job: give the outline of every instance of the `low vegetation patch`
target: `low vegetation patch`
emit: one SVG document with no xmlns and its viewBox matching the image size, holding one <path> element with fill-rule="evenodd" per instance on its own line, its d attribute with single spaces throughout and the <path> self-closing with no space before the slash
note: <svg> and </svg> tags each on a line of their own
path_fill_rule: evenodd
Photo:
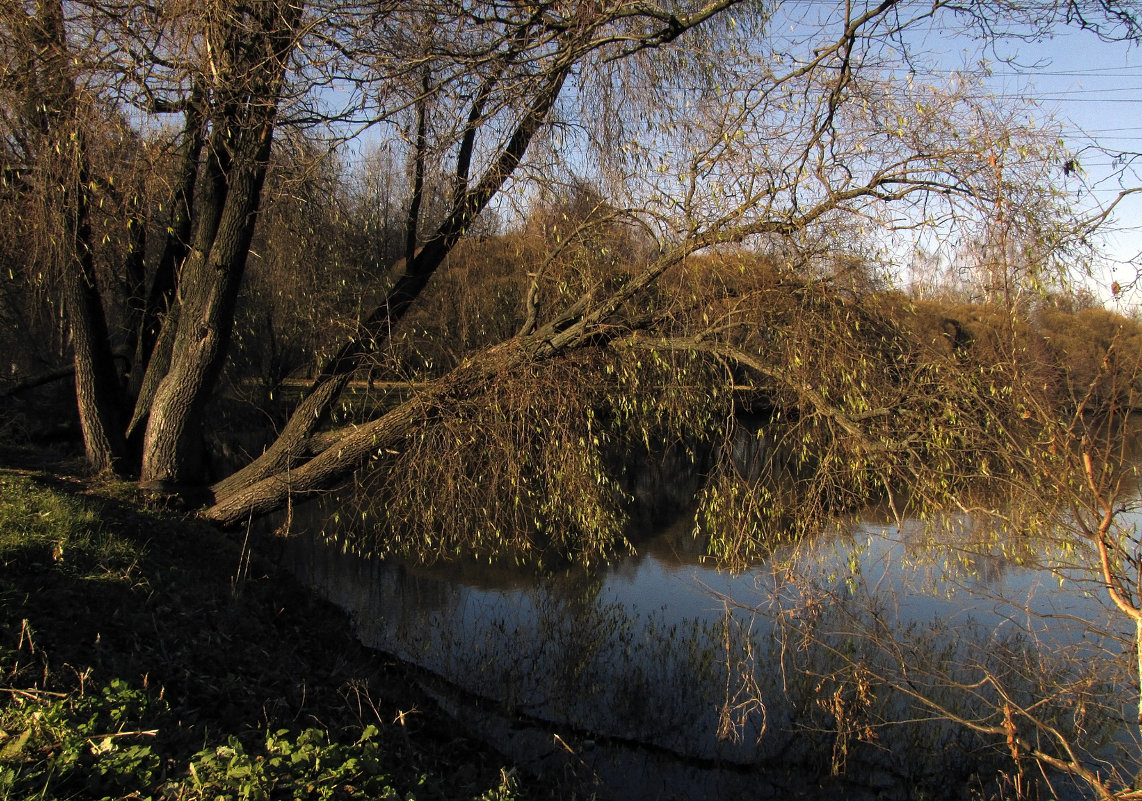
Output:
<svg viewBox="0 0 1142 801">
<path fill-rule="evenodd" d="M 169 514 L 140 511 L 114 486 L 95 488 L 24 472 L 0 471 L 0 799 L 154 798 L 503 799 L 519 797 L 513 772 L 501 769 L 502 759 L 464 738 L 427 702 L 400 665 L 357 647 L 341 614 L 310 597 L 215 530 Z"/>
</svg>

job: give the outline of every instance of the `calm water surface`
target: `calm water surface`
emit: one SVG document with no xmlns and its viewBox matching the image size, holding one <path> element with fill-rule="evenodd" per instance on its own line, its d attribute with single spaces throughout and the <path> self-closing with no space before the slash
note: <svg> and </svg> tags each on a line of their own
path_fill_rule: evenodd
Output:
<svg viewBox="0 0 1142 801">
<path fill-rule="evenodd" d="M 843 775 L 842 798 L 916 798 L 921 787 L 948 789 L 978 768 L 978 740 L 951 724 L 881 725 L 885 721 L 926 719 L 932 713 L 890 689 L 895 684 L 920 688 L 927 698 L 959 714 L 978 714 L 997 698 L 992 690 L 963 688 L 991 675 L 1016 696 L 1043 693 L 1044 681 L 1081 688 L 1058 693 L 1061 712 L 1087 736 L 1109 719 L 1111 742 L 1091 748 L 1091 759 L 1121 760 L 1130 690 L 1124 689 L 1124 624 L 1106 605 L 1099 587 L 1085 580 L 1080 555 L 1060 553 L 1050 570 L 1031 562 L 1048 558 L 1039 547 L 1029 555 L 1026 541 L 984 529 L 966 516 L 927 526 L 864 522 L 775 553 L 768 561 L 734 573 L 703 562 L 685 519 L 638 544 L 638 553 L 594 573 L 576 570 L 540 577 L 519 568 L 470 563 L 426 567 L 354 557 L 313 532 L 290 540 L 284 559 L 301 578 L 351 614 L 362 642 L 425 668 L 425 687 L 460 720 L 529 771 L 571 773 L 599 782 L 600 798 L 775 798 L 817 793 L 816 776 Z"/>
</svg>

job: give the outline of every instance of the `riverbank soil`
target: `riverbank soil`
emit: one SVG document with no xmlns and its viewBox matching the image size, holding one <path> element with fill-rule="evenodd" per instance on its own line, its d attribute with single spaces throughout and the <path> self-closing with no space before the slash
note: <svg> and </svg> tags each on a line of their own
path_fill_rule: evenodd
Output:
<svg viewBox="0 0 1142 801">
<path fill-rule="evenodd" d="M 128 485 L 92 483 L 67 474 L 0 468 L 0 798 L 84 799 L 299 798 L 501 799 L 549 796 L 523 785 L 501 756 L 466 736 L 417 687 L 404 666 L 357 645 L 344 616 L 243 548 L 242 540 L 169 511 L 144 509 Z"/>
</svg>

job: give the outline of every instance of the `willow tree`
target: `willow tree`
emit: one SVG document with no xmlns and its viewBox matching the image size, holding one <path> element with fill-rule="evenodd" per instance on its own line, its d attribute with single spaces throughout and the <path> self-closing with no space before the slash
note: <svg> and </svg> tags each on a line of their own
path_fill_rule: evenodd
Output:
<svg viewBox="0 0 1142 801">
<path fill-rule="evenodd" d="M 1066 257 L 1081 227 L 1058 191 L 1062 152 L 1019 111 L 990 102 L 970 78 L 927 85 L 900 74 L 919 54 L 910 52 L 909 31 L 931 24 L 973 25 L 998 36 L 985 10 L 888 3 L 811 18 L 797 10 L 725 7 L 687 34 L 690 47 L 661 46 L 641 32 L 611 27 L 648 19 L 621 7 L 586 29 L 573 84 L 564 86 L 555 72 L 532 92 L 535 125 L 546 135 L 532 145 L 533 159 L 509 164 L 516 187 L 548 183 L 589 163 L 633 224 L 653 233 L 660 250 L 642 269 L 616 283 L 585 286 L 574 296 L 554 297 L 516 337 L 470 357 L 410 402 L 339 437 L 315 435 L 329 403 L 423 287 L 470 218 L 454 213 L 396 268 L 387 300 L 363 322 L 364 335 L 343 345 L 276 443 L 260 459 L 214 487 L 217 501 L 205 514 L 225 523 L 277 505 L 286 494 L 306 495 L 378 454 L 406 451 L 407 436 L 515 369 L 579 351 L 632 342 L 628 335 L 639 328 L 651 330 L 674 312 L 663 309 L 643 315 L 657 285 L 696 253 L 719 247 L 745 245 L 788 255 L 794 270 L 812 262 L 816 252 L 837 252 L 899 226 L 971 233 L 985 228 L 998 202 L 1019 210 L 1018 235 L 1055 245 L 1040 265 Z M 410 158 L 441 158 L 450 143 L 457 187 L 467 187 L 470 153 L 485 120 L 476 104 L 484 90 L 469 88 L 455 100 L 443 80 L 427 92 L 448 124 L 418 130 Z M 700 351 L 758 368 L 719 340 L 709 322 L 659 349 Z M 1020 7 L 1012 26 L 1063 21 L 1052 9 Z M 846 414 L 822 401 L 817 410 L 844 422 Z M 496 170 L 495 156 L 508 150 L 489 150 L 486 163 Z M 532 108 L 515 112 L 511 120 L 527 121 Z M 438 64 L 418 74 L 448 75 Z M 490 21 L 476 14 L 470 20 L 478 30 Z M 418 449 L 420 463 L 433 464 L 432 456 Z M 404 101 L 419 109 L 415 90 Z M 538 24 L 553 24 L 544 9 Z M 997 181 L 996 159 L 1006 165 Z"/>
<path fill-rule="evenodd" d="M 79 405 L 90 460 L 95 468 L 129 472 L 128 434 L 147 420 L 142 466 L 143 475 L 163 474 L 188 461 L 181 453 L 194 445 L 198 414 L 214 383 L 233 319 L 233 307 L 253 232 L 289 52 L 294 44 L 301 9 L 285 2 L 226 5 L 115 9 L 79 3 L 45 2 L 5 5 L 3 20 L 10 59 L 3 83 L 17 115 L 8 116 L 9 136 L 31 142 L 13 168 L 18 174 L 40 179 L 16 191 L 47 199 L 57 209 L 58 224 L 41 227 L 30 213 L 26 223 L 34 238 L 50 244 L 42 258 L 60 277 L 74 351 Z M 92 165 L 92 140 L 105 131 L 91 122 L 126 120 L 116 101 L 136 99 L 148 113 L 184 113 L 186 121 L 180 144 L 183 166 L 168 201 L 167 243 L 152 275 L 150 303 L 138 322 L 141 348 L 136 384 L 135 413 L 124 416 L 130 400 L 112 368 L 110 343 L 93 255 L 92 198 L 115 181 L 115 165 Z M 140 220 L 128 217 L 120 225 L 141 230 Z M 165 313 L 161 336 L 155 336 L 160 306 Z M 140 261 L 145 253 L 141 243 L 130 252 Z"/>
<path fill-rule="evenodd" d="M 81 424 L 89 462 L 97 469 L 122 469 L 126 455 L 116 377 L 104 310 L 96 274 L 91 216 L 92 177 L 89 150 L 92 129 L 104 126 L 92 94 L 79 84 L 82 78 L 70 54 L 63 4 L 45 1 L 28 10 L 21 6 L 4 9 L 9 55 L 5 72 L 9 117 L 15 124 L 7 132 L 5 186 L 21 199 L 20 227 L 36 231 L 34 255 L 57 286 L 68 316 L 68 331 L 74 353 L 75 383 Z"/>
<path fill-rule="evenodd" d="M 379 455 L 394 451 L 453 408 L 489 394 L 497 376 L 579 354 L 637 347 L 639 329 L 669 339 L 662 351 L 687 350 L 765 373 L 760 355 L 729 346 L 716 321 L 657 301 L 664 276 L 677 276 L 693 255 L 728 246 L 765 250 L 794 273 L 838 252 L 870 246 L 884 231 L 923 228 L 949 236 L 984 226 L 999 206 L 1020 211 L 1008 225 L 1028 241 L 1046 243 L 1044 264 L 1090 233 L 1060 194 L 1063 153 L 1018 111 L 995 104 L 969 78 L 926 82 L 921 32 L 965 30 L 991 42 L 1004 35 L 1036 35 L 1073 23 L 1105 36 L 1136 34 L 1134 9 L 1115 4 L 1011 2 L 999 13 L 993 4 L 880 2 L 839 4 L 831 14 L 816 6 L 729 0 L 675 4 L 635 3 L 358 3 L 265 1 L 231 4 L 59 4 L 54 48 L 68 58 L 42 61 L 40 73 L 68 77 L 67 92 L 133 121 L 141 135 L 162 141 L 172 156 L 167 193 L 152 204 L 150 229 L 164 231 L 164 247 L 153 247 L 131 383 L 93 391 L 89 406 L 104 413 L 134 403 L 128 420 L 103 424 L 109 446 L 88 442 L 95 466 L 138 472 L 144 482 L 198 482 L 203 409 L 218 386 L 277 131 L 288 125 L 328 137 L 330 149 L 365 132 L 401 143 L 409 166 L 403 256 L 370 292 L 378 302 L 315 371 L 317 378 L 273 443 L 249 465 L 213 485 L 204 516 L 228 524 L 325 488 Z M 549 291 L 543 262 L 531 270 L 526 321 L 515 336 L 477 352 L 390 411 L 347 431 L 327 431 L 330 412 L 348 382 L 385 343 L 489 205 L 524 202 L 534 188 L 578 173 L 603 186 L 610 208 L 658 244 L 638 268 L 569 294 Z M 865 419 L 801 387 L 799 398 L 845 428 Z M 20 3 L 4 12 L 9 32 L 44 15 Z M 72 303 L 70 325 L 103 342 L 106 336 Z M 95 362 L 74 337 L 77 366 Z M 8 36 L 9 64 L 25 50 Z M 79 197 L 67 203 L 81 222 L 85 202 Z M 157 121 L 173 114 L 183 121 L 168 128 Z M 686 331 L 663 324 L 691 319 Z M 27 123 L 9 114 L 14 131 Z"/>
</svg>

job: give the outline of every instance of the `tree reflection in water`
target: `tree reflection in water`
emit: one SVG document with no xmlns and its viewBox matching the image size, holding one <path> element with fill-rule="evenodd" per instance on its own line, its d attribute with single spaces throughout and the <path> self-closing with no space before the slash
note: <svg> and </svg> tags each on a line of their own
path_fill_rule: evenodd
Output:
<svg viewBox="0 0 1142 801">
<path fill-rule="evenodd" d="M 311 536 L 295 538 L 286 557 L 298 574 L 352 614 L 362 642 L 412 662 L 433 675 L 424 683 L 443 705 L 526 768 L 552 771 L 577 766 L 614 797 L 698 797 L 705 793 L 762 797 L 831 776 L 845 776 L 845 797 L 908 795 L 921 786 L 933 797 L 987 791 L 998 782 L 1028 782 L 1026 757 L 961 724 L 965 721 L 1011 721 L 1013 704 L 1034 709 L 1038 720 L 1066 731 L 1103 770 L 1136 758 L 1137 744 L 1124 742 L 1122 686 L 1130 686 L 1120 633 L 1096 592 L 1055 563 L 1045 571 L 1046 554 L 1014 554 L 1015 540 L 963 516 L 933 526 L 866 524 L 777 552 L 766 562 L 734 575 L 702 565 L 684 527 L 640 545 L 640 556 L 598 572 L 571 571 L 539 578 L 519 568 L 426 568 L 349 556 Z"/>
</svg>

